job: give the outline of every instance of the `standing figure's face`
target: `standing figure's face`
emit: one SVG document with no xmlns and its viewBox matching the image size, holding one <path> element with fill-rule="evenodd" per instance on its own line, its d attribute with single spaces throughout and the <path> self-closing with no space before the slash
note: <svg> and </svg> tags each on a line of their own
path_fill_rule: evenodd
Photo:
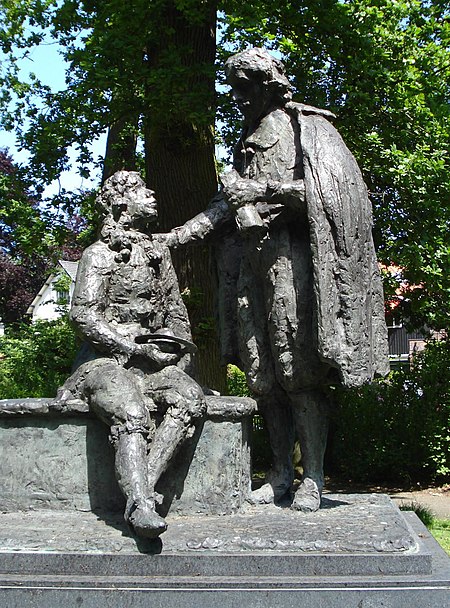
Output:
<svg viewBox="0 0 450 608">
<path fill-rule="evenodd" d="M 250 74 L 243 70 L 231 71 L 227 78 L 227 82 L 232 88 L 233 97 L 242 113 L 247 124 L 255 122 L 267 113 L 271 105 L 272 99 L 268 90 L 254 75 Z"/>
</svg>

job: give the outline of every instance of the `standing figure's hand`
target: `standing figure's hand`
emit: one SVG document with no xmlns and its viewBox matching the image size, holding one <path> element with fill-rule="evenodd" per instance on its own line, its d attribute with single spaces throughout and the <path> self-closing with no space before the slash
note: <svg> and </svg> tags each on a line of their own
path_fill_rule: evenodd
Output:
<svg viewBox="0 0 450 608">
<path fill-rule="evenodd" d="M 265 199 L 267 187 L 265 183 L 262 183 L 252 179 L 242 178 L 236 170 L 232 170 L 221 175 L 220 179 L 223 187 L 223 194 L 229 205 L 234 209 L 249 205 Z"/>
</svg>

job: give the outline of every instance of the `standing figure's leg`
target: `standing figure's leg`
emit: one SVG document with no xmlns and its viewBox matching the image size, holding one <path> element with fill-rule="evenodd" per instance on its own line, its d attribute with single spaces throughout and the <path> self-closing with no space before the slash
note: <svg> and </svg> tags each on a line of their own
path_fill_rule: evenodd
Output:
<svg viewBox="0 0 450 608">
<path fill-rule="evenodd" d="M 266 476 L 266 483 L 257 490 L 253 491 L 249 500 L 253 504 L 264 504 L 276 502 L 290 493 L 294 476 L 292 460 L 294 444 L 294 423 L 290 404 L 286 393 L 278 387 L 273 387 L 271 393 L 266 395 L 257 397 L 258 409 L 264 420 L 268 431 L 270 446 L 272 453 L 272 465 Z"/>
<path fill-rule="evenodd" d="M 148 391 L 154 401 L 165 411 L 163 420 L 155 432 L 150 447 L 147 460 L 148 472 L 148 483 L 153 492 L 156 484 L 182 443 L 195 431 L 195 422 L 201 418 L 206 413 L 206 403 L 202 389 L 193 379 L 176 366 L 169 366 L 151 376 L 146 383 Z"/>
<path fill-rule="evenodd" d="M 111 438 L 115 451 L 115 468 L 118 484 L 127 501 L 124 518 L 138 536 L 153 538 L 164 532 L 167 528 L 166 521 L 156 513 L 153 490 L 149 485 L 147 475 L 147 458 L 148 436 L 153 430 L 148 410 L 141 391 L 132 372 L 125 370 L 113 361 L 108 361 L 101 365 L 97 364 L 94 369 L 87 374 L 84 384 L 84 392 L 90 404 L 91 409 L 105 422 L 111 426 Z"/>
<path fill-rule="evenodd" d="M 292 505 L 292 509 L 307 512 L 316 511 L 320 508 L 321 495 L 324 483 L 323 463 L 327 439 L 329 412 L 329 398 L 322 390 L 307 390 L 289 395 L 292 406 L 297 436 L 300 444 L 303 472 L 303 479 L 295 495 Z"/>
</svg>

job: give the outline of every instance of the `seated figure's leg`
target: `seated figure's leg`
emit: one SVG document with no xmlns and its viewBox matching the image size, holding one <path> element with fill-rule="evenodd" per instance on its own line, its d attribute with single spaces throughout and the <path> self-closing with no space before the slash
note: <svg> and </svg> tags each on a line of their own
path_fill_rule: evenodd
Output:
<svg viewBox="0 0 450 608">
<path fill-rule="evenodd" d="M 93 370 L 87 374 L 84 383 L 84 392 L 89 401 L 92 410 L 104 421 L 111 426 L 111 436 L 115 451 L 115 468 L 117 480 L 120 488 L 127 500 L 125 518 L 137 535 L 151 538 L 159 535 L 167 529 L 165 521 L 155 511 L 155 503 L 153 493 L 147 478 L 147 459 L 148 435 L 154 431 L 143 395 L 133 374 L 112 361 L 107 361 L 102 365 L 96 364 Z"/>
<path fill-rule="evenodd" d="M 286 393 L 279 387 L 273 387 L 269 394 L 257 397 L 258 409 L 264 419 L 268 432 L 270 445 L 272 453 L 272 466 L 266 476 L 266 483 L 260 488 L 252 492 L 249 502 L 253 504 L 260 504 L 277 502 L 290 493 L 294 476 L 292 461 L 294 442 L 294 425 L 290 403 Z"/>
<path fill-rule="evenodd" d="M 147 391 L 152 398 L 165 413 L 163 420 L 155 432 L 148 455 L 148 477 L 149 487 L 153 489 L 181 444 L 193 433 L 195 426 L 195 421 L 203 416 L 206 411 L 206 402 L 201 388 L 193 379 L 180 369 L 174 366 L 169 366 L 149 377 L 146 381 Z"/>
<path fill-rule="evenodd" d="M 306 390 L 296 394 L 289 395 L 292 405 L 297 436 L 300 443 L 303 472 L 303 479 L 295 495 L 292 505 L 292 509 L 307 512 L 316 511 L 320 508 L 321 495 L 324 483 L 323 463 L 327 439 L 329 415 L 329 398 L 324 391 L 318 390 Z"/>
</svg>

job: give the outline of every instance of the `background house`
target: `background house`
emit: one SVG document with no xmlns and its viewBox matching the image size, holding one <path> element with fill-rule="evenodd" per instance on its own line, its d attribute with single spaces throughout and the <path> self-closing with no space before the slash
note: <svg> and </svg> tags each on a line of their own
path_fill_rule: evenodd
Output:
<svg viewBox="0 0 450 608">
<path fill-rule="evenodd" d="M 395 325 L 389 325 L 388 319 L 388 330 L 389 353 L 390 366 L 392 370 L 400 365 L 408 363 L 415 354 L 423 350 L 429 340 L 440 340 L 445 339 L 445 331 L 438 332 L 432 331 L 428 332 L 408 331 L 401 322 Z"/>
<path fill-rule="evenodd" d="M 39 320 L 53 320 L 59 318 L 64 312 L 70 304 L 72 299 L 78 265 L 78 262 L 58 260 L 58 271 L 50 275 L 32 302 L 27 310 L 27 314 L 31 315 L 32 322 Z"/>
</svg>

